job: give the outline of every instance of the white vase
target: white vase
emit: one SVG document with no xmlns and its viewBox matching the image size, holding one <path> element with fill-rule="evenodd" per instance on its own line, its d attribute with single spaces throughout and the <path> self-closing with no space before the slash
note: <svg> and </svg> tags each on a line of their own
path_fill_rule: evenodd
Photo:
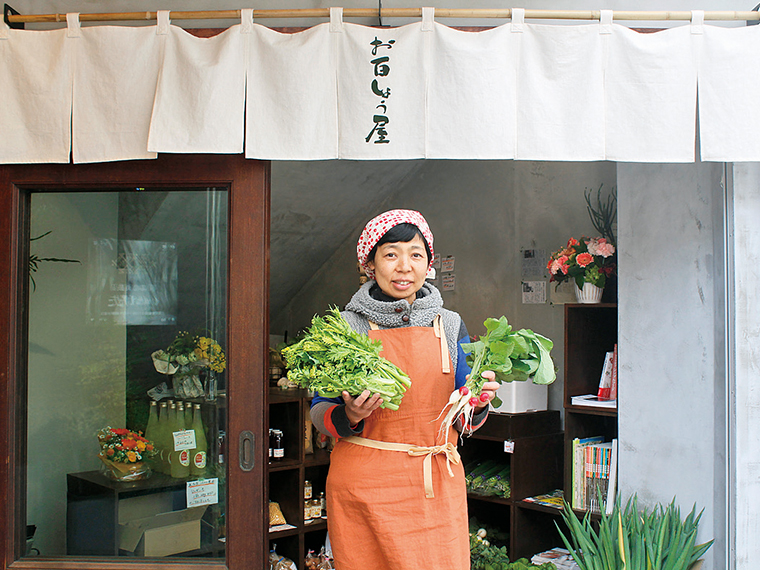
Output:
<svg viewBox="0 0 760 570">
<path fill-rule="evenodd" d="M 593 304 L 600 303 L 603 291 L 603 289 L 585 281 L 581 290 L 575 282 L 574 284 L 577 302 L 585 304 Z"/>
</svg>

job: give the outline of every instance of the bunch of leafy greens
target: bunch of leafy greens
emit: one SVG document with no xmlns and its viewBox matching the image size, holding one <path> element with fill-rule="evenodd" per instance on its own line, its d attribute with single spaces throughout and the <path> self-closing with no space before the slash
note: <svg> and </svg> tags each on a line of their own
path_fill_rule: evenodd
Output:
<svg viewBox="0 0 760 570">
<path fill-rule="evenodd" d="M 355 397 L 365 390 L 381 395 L 383 399 L 381 407 L 397 410 L 406 389 L 412 384 L 408 375 L 388 360 L 380 356 L 382 343 L 354 331 L 336 307 L 332 307 L 324 317 L 314 316 L 311 325 L 302 339 L 297 343 L 281 349 L 288 369 L 287 378 L 302 387 L 312 390 L 325 397 L 338 397 L 344 390 Z"/>
<path fill-rule="evenodd" d="M 498 544 L 499 540 L 493 529 L 488 529 L 481 527 L 476 530 L 473 526 L 474 520 L 470 519 L 470 548 L 471 570 L 555 570 L 555 565 L 551 563 L 545 563 L 541 565 L 534 565 L 525 557 L 510 563 L 508 556 L 506 546 Z M 495 537 L 492 543 L 489 537 Z"/>
<path fill-rule="evenodd" d="M 489 318 L 484 322 L 487 333 L 474 342 L 463 344 L 462 348 L 467 355 L 467 363 L 472 369 L 468 383 L 470 390 L 476 394 L 480 393 L 483 384 L 482 373 L 489 370 L 494 372 L 496 382 L 526 381 L 531 378 L 534 384 L 552 384 L 556 378 L 556 371 L 550 353 L 553 347 L 553 341 L 528 329 L 513 330 L 506 317 L 502 315 L 499 319 Z M 496 398 L 492 404 L 497 407 L 500 403 Z"/>
</svg>

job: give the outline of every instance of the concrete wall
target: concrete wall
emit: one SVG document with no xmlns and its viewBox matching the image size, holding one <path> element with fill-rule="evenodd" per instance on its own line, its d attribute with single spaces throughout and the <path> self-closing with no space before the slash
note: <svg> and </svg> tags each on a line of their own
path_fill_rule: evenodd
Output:
<svg viewBox="0 0 760 570">
<path fill-rule="evenodd" d="M 735 386 L 735 399 L 729 402 L 735 413 L 735 456 L 731 464 L 735 471 L 735 492 L 731 506 L 734 510 L 729 520 L 735 520 L 736 549 L 735 556 L 737 570 L 746 570 L 755 568 L 760 557 L 760 522 L 757 513 L 760 502 L 760 427 L 760 396 L 757 379 L 760 368 L 760 323 L 757 318 L 760 295 L 760 272 L 759 268 L 760 247 L 760 164 L 737 164 L 733 167 L 734 273 L 733 307 L 735 315 L 733 337 L 735 348 Z"/>
<path fill-rule="evenodd" d="M 726 386 L 724 366 L 724 283 L 722 249 L 723 217 L 722 164 L 663 165 L 618 164 L 619 232 L 619 392 L 620 490 L 624 498 L 636 492 L 644 504 L 666 503 L 675 497 L 684 515 L 696 504 L 698 510 L 705 509 L 700 528 L 700 542 L 716 537 L 716 543 L 706 558 L 705 568 L 725 569 L 725 427 L 722 402 Z"/>
</svg>

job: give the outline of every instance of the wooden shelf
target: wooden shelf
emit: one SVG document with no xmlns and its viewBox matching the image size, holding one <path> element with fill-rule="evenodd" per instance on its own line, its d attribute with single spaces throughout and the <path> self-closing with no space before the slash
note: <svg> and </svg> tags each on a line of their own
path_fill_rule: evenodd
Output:
<svg viewBox="0 0 760 570">
<path fill-rule="evenodd" d="M 586 394 L 596 394 L 604 362 L 605 354 L 613 349 L 618 340 L 617 304 L 612 303 L 600 304 L 565 304 L 565 348 L 564 361 L 565 383 L 564 389 L 565 431 L 564 444 L 565 464 L 564 487 L 566 496 L 570 502 L 569 492 L 572 487 L 572 443 L 574 439 L 602 435 L 607 442 L 617 437 L 618 431 L 617 408 L 609 408 L 585 406 L 572 406 L 571 397 Z M 576 511 L 581 517 L 586 511 Z"/>
<path fill-rule="evenodd" d="M 522 499 L 526 497 L 549 492 L 562 486 L 563 468 L 563 435 L 560 428 L 560 411 L 542 411 L 516 414 L 491 414 L 485 424 L 468 438 L 464 438 L 460 451 L 465 466 L 480 458 L 498 459 L 509 464 L 511 497 L 506 498 L 468 493 L 468 500 L 470 516 L 508 532 L 510 537 L 507 547 L 510 559 L 529 558 L 534 554 L 562 544 L 555 525 L 556 516 L 551 516 L 539 509 L 524 509 Z"/>
</svg>

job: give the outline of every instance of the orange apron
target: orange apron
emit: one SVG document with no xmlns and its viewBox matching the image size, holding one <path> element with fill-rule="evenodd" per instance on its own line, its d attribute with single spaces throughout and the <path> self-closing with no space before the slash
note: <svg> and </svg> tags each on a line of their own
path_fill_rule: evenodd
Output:
<svg viewBox="0 0 760 570">
<path fill-rule="evenodd" d="M 449 461 L 446 454 L 414 453 L 356 445 L 348 438 L 339 440 L 332 453 L 326 488 L 329 536 L 337 570 L 418 570 L 423 567 L 441 570 L 465 570 L 470 568 L 467 502 L 462 461 Z M 382 442 L 423 447 L 441 446 L 446 440 L 439 432 L 442 416 L 438 417 L 454 388 L 454 374 L 450 372 L 450 359 L 446 353 L 448 373 L 442 372 L 441 355 L 445 341 L 437 337 L 433 327 L 408 327 L 395 329 L 371 330 L 368 335 L 383 342 L 383 356 L 396 364 L 410 376 L 412 384 L 405 394 L 398 410 L 376 409 L 366 421 L 361 438 Z M 456 444 L 458 434 L 451 428 L 447 441 Z M 435 497 L 426 496 L 425 478 Z"/>
</svg>

